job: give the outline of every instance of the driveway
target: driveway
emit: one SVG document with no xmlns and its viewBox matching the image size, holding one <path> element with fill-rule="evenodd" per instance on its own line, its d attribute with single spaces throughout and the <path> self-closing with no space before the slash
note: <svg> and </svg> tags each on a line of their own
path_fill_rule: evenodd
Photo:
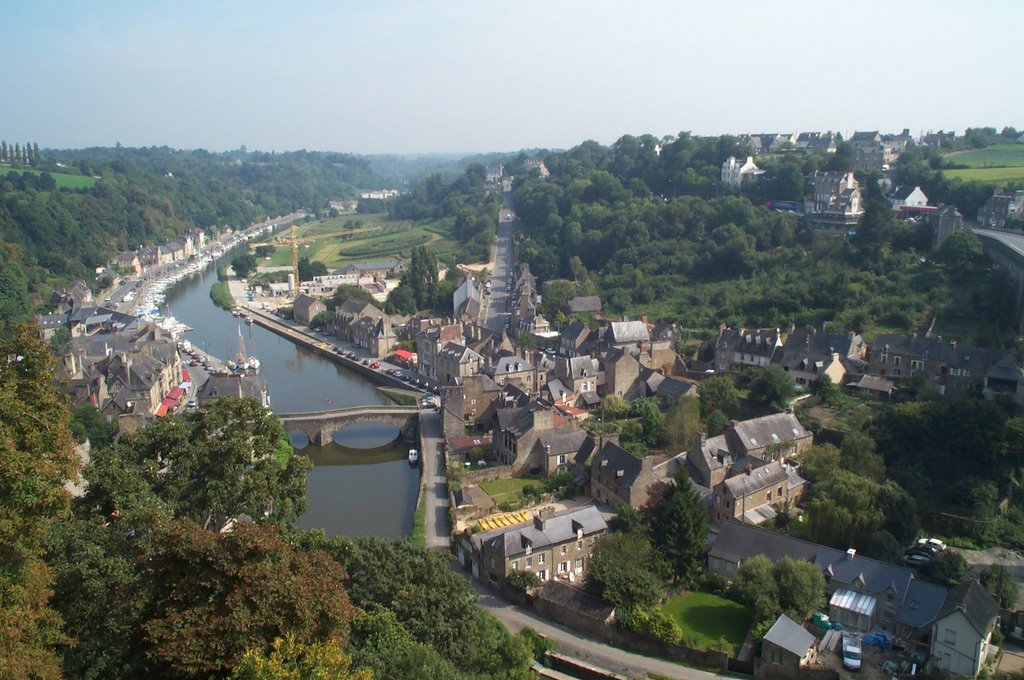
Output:
<svg viewBox="0 0 1024 680">
<path fill-rule="evenodd" d="M 599 666 L 607 670 L 631 677 L 642 677 L 649 674 L 658 676 L 683 680 L 709 680 L 727 677 L 744 677 L 706 671 L 680 665 L 669 661 L 643 656 L 610 646 L 589 635 L 546 620 L 527 610 L 512 605 L 490 591 L 476 581 L 469 579 L 472 586 L 477 593 L 480 604 L 514 633 L 529 627 L 554 642 L 557 651 Z"/>
</svg>

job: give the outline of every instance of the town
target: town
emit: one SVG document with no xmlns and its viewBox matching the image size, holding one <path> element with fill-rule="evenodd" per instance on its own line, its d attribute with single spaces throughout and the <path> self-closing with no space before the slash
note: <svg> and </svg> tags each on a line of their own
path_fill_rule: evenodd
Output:
<svg viewBox="0 0 1024 680">
<path fill-rule="evenodd" d="M 409 460 L 424 476 L 416 521 L 426 546 L 446 550 L 464 576 L 545 618 L 622 647 L 711 669 L 766 678 L 837 678 L 861 669 L 872 677 L 912 676 L 926 671 L 978 677 L 1012 658 L 1000 645 L 1024 623 L 1014 569 L 1024 563 L 985 560 L 981 551 L 959 551 L 992 506 L 966 504 L 949 514 L 936 512 L 884 474 L 883 443 L 860 431 L 864 412 L 898 422 L 899 405 L 945 403 L 970 396 L 1011 411 L 1024 405 L 1024 370 L 1019 347 L 973 346 L 932 333 L 871 332 L 857 327 L 799 325 L 780 316 L 775 327 L 726 326 L 696 339 L 673 321 L 608 311 L 600 294 L 567 295 L 555 308 L 544 300 L 556 284 L 537 278 L 521 251 L 529 245 L 515 201 L 517 179 L 500 164 L 487 167 L 484 194 L 495 198 L 497 231 L 488 262 L 448 266 L 414 250 L 412 259 L 365 260 L 307 278 L 300 276 L 298 231 L 312 216 L 303 210 L 234 230 L 192 230 L 176 241 L 121 252 L 110 265 L 108 294 L 98 303 L 85 281 L 54 294 L 55 312 L 36 317 L 38 334 L 54 349 L 58 380 L 74 406 L 91 405 L 122 437 L 140 433 L 155 420 L 204 411 L 223 398 L 249 397 L 268 410 L 274 388 L 243 341 L 242 323 L 260 325 L 413 402 L 420 428 L 410 441 Z M 807 200 L 769 197 L 763 205 L 774 213 L 799 216 L 814 234 L 855 244 L 867 210 L 861 182 L 872 182 L 893 218 L 927 231 L 932 255 L 971 239 L 1012 278 L 1024 279 L 1024 238 L 1011 228 L 1024 220 L 1024 192 L 997 190 L 969 222 L 955 205 L 932 205 L 921 187 L 892 183 L 902 152 L 954 142 L 952 132 L 912 136 L 859 131 L 846 142 L 829 133 L 740 135 L 736 140 L 751 156 L 723 158 L 716 198 L 752 191 L 767 179 L 753 159 L 769 154 L 852 154 L 853 170 L 814 170 L 804 178 Z M 224 258 L 229 250 L 272 254 L 276 245 L 288 246 L 290 266 L 261 268 L 258 258 L 236 258 L 221 275 L 238 325 L 238 356 L 220 357 L 188 342 L 189 326 L 160 312 L 167 288 Z M 411 313 L 388 313 L 397 291 L 427 266 L 426 279 L 449 282 L 450 301 Z M 553 181 L 543 158 L 519 163 L 533 182 Z M 403 200 L 396 190 L 364 191 L 361 201 Z M 213 525 L 230 532 L 237 519 L 225 514 Z M 923 533 L 926 522 L 957 546 Z M 330 209 L 356 211 L 359 202 L 335 202 Z M 991 505 L 1012 502 L 1008 490 Z"/>
</svg>

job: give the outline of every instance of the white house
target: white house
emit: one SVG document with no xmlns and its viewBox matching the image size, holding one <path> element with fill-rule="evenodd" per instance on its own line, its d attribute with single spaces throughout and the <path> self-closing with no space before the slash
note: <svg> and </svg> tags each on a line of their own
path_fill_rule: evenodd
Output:
<svg viewBox="0 0 1024 680">
<path fill-rule="evenodd" d="M 721 176 L 722 183 L 726 186 L 738 189 L 744 180 L 749 180 L 764 173 L 754 164 L 753 157 L 748 156 L 745 162 L 741 164 L 735 157 L 730 156 L 722 165 Z"/>
<path fill-rule="evenodd" d="M 898 186 L 890 197 L 890 202 L 894 211 L 902 207 L 924 207 L 928 205 L 928 199 L 919 186 Z"/>
<path fill-rule="evenodd" d="M 946 673 L 977 677 L 992 649 L 990 640 L 998 618 L 998 607 L 995 601 L 977 580 L 972 579 L 950 590 L 932 627 L 931 646 L 931 666 Z"/>
</svg>

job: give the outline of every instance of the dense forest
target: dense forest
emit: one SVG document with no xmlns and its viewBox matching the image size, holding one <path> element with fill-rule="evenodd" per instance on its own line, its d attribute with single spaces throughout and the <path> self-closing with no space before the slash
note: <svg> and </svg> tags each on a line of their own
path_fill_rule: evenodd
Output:
<svg viewBox="0 0 1024 680">
<path fill-rule="evenodd" d="M 684 134 L 674 139 L 624 136 L 609 148 L 589 141 L 567 151 L 546 156 L 550 178 L 527 177 L 516 183 L 514 199 L 522 224 L 521 258 L 542 281 L 568 280 L 582 291 L 597 290 L 612 313 L 645 314 L 676 322 L 688 329 L 709 329 L 724 324 L 770 326 L 830 324 L 839 329 L 910 331 L 927 327 L 942 304 L 951 317 L 966 309 L 982 313 L 978 325 L 989 331 L 978 343 L 998 343 L 1007 327 L 995 310 L 1005 290 L 1003 275 L 982 259 L 972 259 L 969 279 L 940 257 L 930 257 L 931 235 L 927 225 L 897 221 L 877 184 L 878 176 L 860 175 L 866 210 L 855 238 L 847 240 L 806 228 L 800 215 L 760 207 L 766 198 L 800 200 L 810 193 L 804 176 L 817 169 L 844 169 L 853 159 L 845 142 L 833 156 L 789 154 L 768 162 L 762 180 L 738 194 L 719 184 L 722 159 L 749 153 L 734 137 L 698 138 Z M 974 209 L 993 189 L 946 182 L 946 191 L 935 196 L 952 201 L 963 194 Z M 910 155 L 904 171 L 908 177 L 923 173 L 920 155 Z"/>
<path fill-rule="evenodd" d="M 344 154 L 299 151 L 279 154 L 234 152 L 222 154 L 155 148 L 101 148 L 67 151 L 45 150 L 40 157 L 32 156 L 24 169 L 16 165 L 0 178 L 0 230 L 4 243 L 0 256 L 0 318 L 6 321 L 24 319 L 41 305 L 48 290 L 81 277 L 92 282 L 94 269 L 109 263 L 118 251 L 164 242 L 193 227 L 243 226 L 262 216 L 284 214 L 302 207 L 318 214 L 330 199 L 353 197 L 357 187 L 376 186 L 381 181 L 364 159 Z M 59 188 L 54 176 L 79 176 L 91 184 L 80 188 Z"/>
</svg>

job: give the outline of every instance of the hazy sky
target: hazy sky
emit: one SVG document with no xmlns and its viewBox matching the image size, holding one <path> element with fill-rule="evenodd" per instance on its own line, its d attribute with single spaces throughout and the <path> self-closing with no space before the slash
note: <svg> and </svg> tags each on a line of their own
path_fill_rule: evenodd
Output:
<svg viewBox="0 0 1024 680">
<path fill-rule="evenodd" d="M 1024 1 L 858 0 L 851 2 L 767 0 L 562 1 L 504 0 L 258 2 L 253 0 L 87 1 L 8 0 L 0 4 L 0 80 L 6 93 L 0 106 L 0 138 L 54 147 L 167 145 L 179 148 L 319 149 L 369 153 L 465 152 L 572 146 L 588 138 L 607 144 L 624 134 L 721 133 L 874 129 L 889 131 L 1012 125 L 1024 129 L 1024 93 L 1019 33 L 1024 23 Z"/>
</svg>

